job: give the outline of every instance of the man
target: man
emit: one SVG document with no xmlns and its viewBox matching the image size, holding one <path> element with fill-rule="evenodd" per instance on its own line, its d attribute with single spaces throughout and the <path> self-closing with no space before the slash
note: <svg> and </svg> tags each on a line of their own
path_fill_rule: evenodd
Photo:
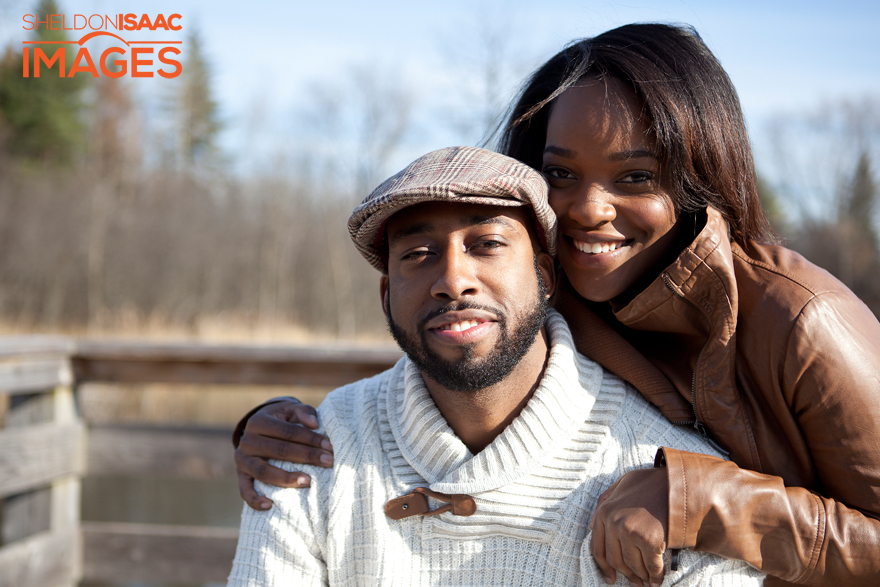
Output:
<svg viewBox="0 0 880 587">
<path fill-rule="evenodd" d="M 671 425 L 631 387 L 576 352 L 566 323 L 546 303 L 554 288 L 555 219 L 548 206 L 543 176 L 513 160 L 482 149 L 448 148 L 424 156 L 380 186 L 354 211 L 348 226 L 358 250 L 381 272 L 380 295 L 390 330 L 407 356 L 389 371 L 332 392 L 318 410 L 323 429 L 334 443 L 334 469 L 306 468 L 313 479 L 309 489 L 283 489 L 257 484 L 276 505 L 266 513 L 244 508 L 239 546 L 229 585 L 590 585 L 602 582 L 589 554 L 589 519 L 599 496 L 625 471 L 652 464 L 659 444 L 704 453 L 712 450 L 694 433 Z M 667 575 L 666 584 L 759 585 L 763 576 L 742 563 L 683 552 L 680 569 Z"/>
</svg>

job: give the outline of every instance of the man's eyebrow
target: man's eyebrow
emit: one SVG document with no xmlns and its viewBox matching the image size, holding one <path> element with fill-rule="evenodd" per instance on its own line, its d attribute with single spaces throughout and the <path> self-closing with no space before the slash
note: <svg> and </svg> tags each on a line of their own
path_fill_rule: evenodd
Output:
<svg viewBox="0 0 880 587">
<path fill-rule="evenodd" d="M 400 230 L 391 235 L 388 241 L 389 246 L 394 244 L 400 240 L 407 237 L 426 233 L 430 231 L 433 226 L 429 223 L 425 222 L 425 223 L 416 224 Z"/>
<path fill-rule="evenodd" d="M 517 228 L 507 217 L 499 216 L 472 215 L 465 218 L 463 223 L 468 226 L 495 224 L 499 224 L 513 230 Z"/>
<path fill-rule="evenodd" d="M 516 225 L 507 218 L 503 216 L 470 215 L 463 218 L 462 222 L 464 226 L 473 226 L 493 224 L 498 224 L 503 226 L 512 230 L 516 230 Z M 427 233 L 434 229 L 430 221 L 409 226 L 398 231 L 389 237 L 388 242 L 389 246 L 396 244 L 398 241 L 408 237 Z"/>
</svg>

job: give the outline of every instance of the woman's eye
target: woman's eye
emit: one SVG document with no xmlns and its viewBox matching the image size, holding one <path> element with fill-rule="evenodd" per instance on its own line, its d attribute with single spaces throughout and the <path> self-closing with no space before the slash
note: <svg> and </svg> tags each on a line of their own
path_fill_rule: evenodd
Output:
<svg viewBox="0 0 880 587">
<path fill-rule="evenodd" d="M 652 180 L 654 176 L 653 172 L 647 171 L 637 171 L 635 172 L 631 172 L 627 174 L 622 178 L 618 181 L 621 183 L 630 183 L 634 184 L 648 182 Z"/>
<path fill-rule="evenodd" d="M 557 167 L 546 167 L 541 171 L 544 175 L 550 178 L 561 179 L 571 179 L 574 177 L 570 172 L 563 168 Z"/>
</svg>

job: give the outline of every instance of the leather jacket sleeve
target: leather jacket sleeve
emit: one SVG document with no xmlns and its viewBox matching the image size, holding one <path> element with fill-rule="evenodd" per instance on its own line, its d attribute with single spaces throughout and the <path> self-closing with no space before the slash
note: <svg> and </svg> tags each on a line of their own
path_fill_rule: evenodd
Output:
<svg viewBox="0 0 880 587">
<path fill-rule="evenodd" d="M 799 434 L 814 471 L 813 491 L 786 485 L 781 477 L 757 473 L 716 458 L 665 449 L 665 459 L 669 474 L 670 500 L 669 547 L 691 548 L 745 561 L 784 581 L 812 585 L 880 585 L 880 416 L 880 326 L 864 305 L 852 296 L 830 292 L 814 297 L 802 310 L 789 334 L 779 371 L 780 398 L 767 400 L 771 410 L 786 410 L 790 415 L 777 419 L 780 428 L 793 420 L 798 429 L 785 432 L 790 437 Z M 766 452 L 776 464 L 793 460 L 794 455 L 781 450 Z M 785 584 L 769 576 L 766 585 Z"/>
<path fill-rule="evenodd" d="M 664 448 L 662 452 L 669 478 L 669 548 L 697 550 L 744 561 L 769 574 L 764 585 L 783 585 L 787 582 L 813 585 L 876 586 L 880 573 L 880 522 L 830 499 L 819 496 L 804 488 L 784 486 L 781 478 L 739 468 L 735 463 L 715 457 Z"/>
</svg>

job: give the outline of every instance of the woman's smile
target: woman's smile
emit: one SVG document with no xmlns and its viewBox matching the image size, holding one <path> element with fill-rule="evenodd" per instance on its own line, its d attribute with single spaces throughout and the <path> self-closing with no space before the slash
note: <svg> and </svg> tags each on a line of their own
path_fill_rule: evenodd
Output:
<svg viewBox="0 0 880 587">
<path fill-rule="evenodd" d="M 662 270 L 664 262 L 676 246 L 677 219 L 672 200 L 662 185 L 660 165 L 652 133 L 642 114 L 642 107 L 634 93 L 615 79 L 587 78 L 558 97 L 550 115 L 543 158 L 543 171 L 550 185 L 549 200 L 559 219 L 560 244 L 558 257 L 571 283 L 582 296 L 593 301 L 607 301 L 630 295 Z"/>
<path fill-rule="evenodd" d="M 572 242 L 575 248 L 580 252 L 591 255 L 613 252 L 619 248 L 625 246 L 626 241 L 625 239 L 595 242 L 586 242 L 572 238 Z"/>
</svg>

